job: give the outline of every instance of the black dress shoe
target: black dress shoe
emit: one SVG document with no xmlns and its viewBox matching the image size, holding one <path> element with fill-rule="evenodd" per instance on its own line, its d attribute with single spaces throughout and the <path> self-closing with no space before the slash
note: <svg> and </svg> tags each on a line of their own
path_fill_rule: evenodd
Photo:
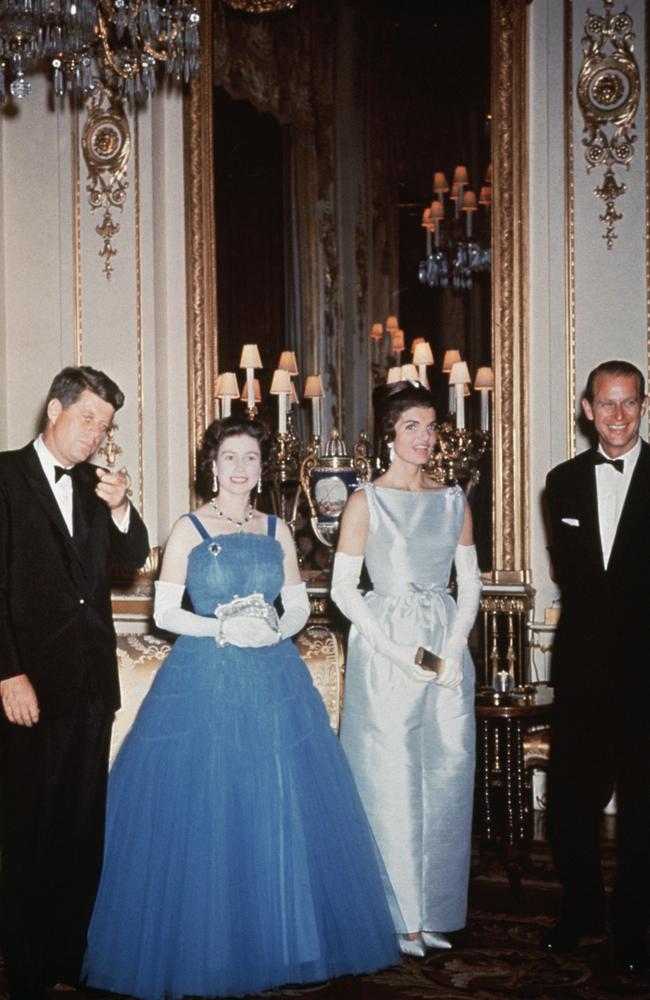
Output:
<svg viewBox="0 0 650 1000">
<path fill-rule="evenodd" d="M 588 926 L 561 919 L 555 926 L 544 933 L 540 943 L 543 950 L 555 954 L 563 954 L 573 951 L 578 945 L 582 937 L 599 936 L 604 932 L 604 926 L 595 924 Z"/>
<path fill-rule="evenodd" d="M 616 950 L 616 969 L 619 974 L 629 976 L 647 976 L 650 971 L 650 958 L 646 950 L 641 949 L 633 951 Z"/>
<path fill-rule="evenodd" d="M 581 936 L 579 930 L 572 924 L 560 922 L 543 934 L 540 942 L 542 950 L 555 954 L 564 954 L 573 951 L 577 946 Z"/>
</svg>

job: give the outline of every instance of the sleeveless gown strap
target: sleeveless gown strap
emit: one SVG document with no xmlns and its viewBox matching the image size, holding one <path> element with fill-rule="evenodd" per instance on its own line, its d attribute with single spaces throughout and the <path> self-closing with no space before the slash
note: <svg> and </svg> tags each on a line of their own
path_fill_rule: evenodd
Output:
<svg viewBox="0 0 650 1000">
<path fill-rule="evenodd" d="M 269 537 L 274 538 L 276 537 L 277 518 L 276 515 L 268 514 L 267 517 L 267 533 Z"/>
<path fill-rule="evenodd" d="M 204 526 L 200 521 L 193 513 L 190 513 L 187 515 L 194 525 L 201 536 L 205 541 L 211 537 L 210 535 Z"/>
</svg>

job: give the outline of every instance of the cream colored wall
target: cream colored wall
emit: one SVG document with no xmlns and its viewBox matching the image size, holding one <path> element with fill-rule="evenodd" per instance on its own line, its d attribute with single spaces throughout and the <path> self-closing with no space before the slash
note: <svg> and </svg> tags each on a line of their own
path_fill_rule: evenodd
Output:
<svg viewBox="0 0 650 1000">
<path fill-rule="evenodd" d="M 602 169 L 586 173 L 582 142 L 582 119 L 575 96 L 587 7 L 599 14 L 605 10 L 591 0 L 575 0 L 571 6 L 572 46 L 565 46 L 564 5 L 555 0 L 537 0 L 529 6 L 530 264 L 530 392 L 532 582 L 537 592 L 534 618 L 539 622 L 558 593 L 550 577 L 540 505 L 545 475 L 550 468 L 588 445 L 574 425 L 588 371 L 602 360 L 615 357 L 630 360 L 648 373 L 647 194 L 645 86 L 636 120 L 635 155 L 629 171 L 616 169 L 617 179 L 627 184 L 627 193 L 617 200 L 616 209 L 624 215 L 616 228 L 618 238 L 610 251 L 602 237 L 604 226 L 598 218 L 605 209 L 593 189 L 602 182 Z M 646 8 L 643 0 L 627 0 L 627 9 L 633 19 L 641 81 L 645 79 Z M 569 103 L 565 97 L 563 83 L 565 61 L 570 55 L 573 63 Z M 571 206 L 566 197 L 572 182 L 574 195 L 573 221 L 574 235 L 573 261 L 567 223 L 571 218 Z M 567 111 L 573 114 L 573 129 L 567 130 Z M 573 164 L 569 161 L 570 141 L 573 145 Z M 622 3 L 614 3 L 616 13 L 624 8 Z"/>
<path fill-rule="evenodd" d="M 19 447 L 35 433 L 39 410 L 53 374 L 66 364 L 86 363 L 106 370 L 126 392 L 126 404 L 115 420 L 120 427 L 115 439 L 123 450 L 116 463 L 127 466 L 132 477 L 134 502 L 143 508 L 153 545 L 164 540 L 175 517 L 187 508 L 189 495 L 187 443 L 187 377 L 182 97 L 162 91 L 144 110 L 129 115 L 132 149 L 127 171 L 128 190 L 124 211 L 112 210 L 121 231 L 112 239 L 116 250 L 110 282 L 102 272 L 101 239 L 94 230 L 103 213 L 92 213 L 86 195 L 86 166 L 80 151 L 75 158 L 75 122 L 69 107 L 51 109 L 47 79 L 34 75 L 32 95 L 14 109 L 0 115 L 0 233 L 0 380 L 3 390 L 0 406 L 0 448 Z M 82 109 L 77 126 L 80 135 L 86 116 Z"/>
</svg>

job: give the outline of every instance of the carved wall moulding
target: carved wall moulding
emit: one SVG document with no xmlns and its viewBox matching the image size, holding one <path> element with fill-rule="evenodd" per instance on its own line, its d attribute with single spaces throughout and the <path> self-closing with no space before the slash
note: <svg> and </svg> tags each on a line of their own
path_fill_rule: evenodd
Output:
<svg viewBox="0 0 650 1000">
<path fill-rule="evenodd" d="M 232 9 L 254 14 L 260 14 L 276 12 L 290 9 L 297 5 L 298 0 L 224 0 Z"/>
<path fill-rule="evenodd" d="M 599 217 L 607 228 L 603 236 L 610 250 L 617 236 L 614 225 L 624 217 L 615 208 L 616 199 L 625 193 L 626 185 L 617 181 L 614 167 L 628 168 L 634 154 L 635 121 L 640 95 L 640 77 L 638 64 L 634 55 L 634 44 L 633 20 L 626 8 L 616 14 L 613 9 L 614 0 L 603 0 L 605 11 L 603 15 L 593 14 L 588 8 L 583 39 L 583 60 L 578 77 L 577 98 L 583 118 L 585 135 L 583 139 L 587 171 L 601 167 L 605 170 L 603 183 L 593 191 L 603 202 L 606 210 Z"/>
<path fill-rule="evenodd" d="M 103 271 L 109 281 L 113 270 L 111 260 L 118 252 L 113 246 L 112 240 L 120 230 L 120 225 L 112 218 L 112 210 L 117 208 L 121 211 L 126 200 L 128 185 L 125 176 L 130 154 L 131 140 L 128 121 L 121 105 L 111 99 L 111 94 L 96 80 L 95 90 L 87 105 L 87 117 L 82 133 L 82 149 L 88 172 L 88 200 L 92 211 L 103 210 L 102 222 L 94 228 L 104 243 L 98 255 L 104 259 Z"/>
</svg>

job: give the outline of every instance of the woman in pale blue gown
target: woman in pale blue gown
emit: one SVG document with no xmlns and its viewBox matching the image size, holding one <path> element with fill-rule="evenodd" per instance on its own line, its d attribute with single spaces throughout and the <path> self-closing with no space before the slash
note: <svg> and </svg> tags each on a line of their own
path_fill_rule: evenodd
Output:
<svg viewBox="0 0 650 1000">
<path fill-rule="evenodd" d="M 233 418 L 211 424 L 205 435 L 201 461 L 214 479 L 212 500 L 177 521 L 166 547 L 155 603 L 156 622 L 180 636 L 161 668 L 110 773 L 104 869 L 89 932 L 84 971 L 87 985 L 150 1000 L 255 994 L 281 984 L 317 981 L 344 974 L 369 972 L 393 964 L 400 955 L 387 896 L 389 890 L 350 770 L 311 678 L 289 637 L 305 624 L 310 610 L 290 531 L 284 523 L 254 509 L 249 498 L 260 477 L 263 425 Z M 272 604 L 280 594 L 284 611 L 279 619 Z M 185 590 L 191 599 L 193 612 L 181 606 Z"/>
<path fill-rule="evenodd" d="M 424 956 L 426 947 L 451 948 L 447 933 L 463 928 L 466 918 L 475 758 L 474 670 L 466 642 L 477 612 L 481 587 L 469 508 L 459 486 L 437 486 L 423 471 L 435 443 L 435 413 L 431 395 L 420 383 L 404 381 L 379 387 L 372 396 L 380 436 L 388 445 L 392 461 L 384 474 L 352 495 L 344 512 L 333 573 L 332 596 L 352 623 L 348 648 L 345 697 L 341 738 L 408 931 L 399 944 L 408 955 Z M 364 598 L 357 587 L 364 560 L 373 588 Z M 437 671 L 418 665 L 423 649 L 442 659 L 428 661 Z M 458 586 L 457 603 L 448 591 L 453 562 Z"/>
</svg>

